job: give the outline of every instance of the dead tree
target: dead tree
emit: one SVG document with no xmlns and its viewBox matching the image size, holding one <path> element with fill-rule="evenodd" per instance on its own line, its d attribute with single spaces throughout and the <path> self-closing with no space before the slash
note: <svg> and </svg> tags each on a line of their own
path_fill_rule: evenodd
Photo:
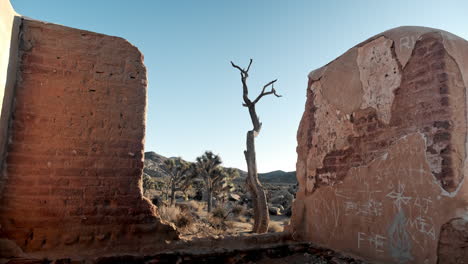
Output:
<svg viewBox="0 0 468 264">
<path fill-rule="evenodd" d="M 240 71 L 241 78 L 243 89 L 243 106 L 248 108 L 251 119 L 253 125 L 253 129 L 247 132 L 247 138 L 246 142 L 247 150 L 244 151 L 245 158 L 247 163 L 248 175 L 246 180 L 246 184 L 251 194 L 252 198 L 254 213 L 254 221 L 253 232 L 258 233 L 264 233 L 268 231 L 269 221 L 269 214 L 265 192 L 258 178 L 257 169 L 255 149 L 255 138 L 260 132 L 262 124 L 259 119 L 256 113 L 255 106 L 260 100 L 264 96 L 272 94 L 278 97 L 282 97 L 277 94 L 274 88 L 274 84 L 277 80 L 272 81 L 263 86 L 261 93 L 252 102 L 248 96 L 248 88 L 247 84 L 248 72 L 252 63 L 252 58 L 246 70 L 238 66 L 231 61 L 231 65 Z M 270 90 L 266 91 L 270 86 Z"/>
</svg>

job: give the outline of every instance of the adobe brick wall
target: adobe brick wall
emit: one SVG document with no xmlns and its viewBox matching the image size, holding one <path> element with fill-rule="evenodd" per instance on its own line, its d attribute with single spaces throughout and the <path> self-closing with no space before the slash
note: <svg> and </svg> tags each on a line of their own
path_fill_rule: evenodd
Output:
<svg viewBox="0 0 468 264">
<path fill-rule="evenodd" d="M 16 79 L 16 73 L 18 46 L 19 23 L 20 19 L 15 12 L 8 0 L 0 0 L 0 161 L 4 160 L 5 151 L 6 149 L 8 126 L 11 110 L 11 106 L 13 98 L 13 92 Z M 2 169 L 2 165 L 0 162 L 0 172 Z M 0 193 L 2 187 L 0 179 Z"/>
<path fill-rule="evenodd" d="M 143 165 L 143 150 L 145 131 L 146 89 L 147 83 L 142 54 L 133 46 L 123 39 L 42 22 L 24 19 L 22 23 L 19 56 L 18 78 L 4 175 L 5 185 L 1 197 L 0 211 L 1 235 L 13 241 L 29 256 L 80 258 L 108 254 L 122 254 L 148 251 L 164 247 L 165 241 L 177 239 L 177 234 L 173 227 L 162 223 L 154 206 L 141 194 L 141 177 Z"/>
<path fill-rule="evenodd" d="M 291 230 L 296 238 L 308 240 L 333 249 L 358 255 L 374 262 L 391 263 L 457 263 L 466 259 L 468 228 L 468 185 L 464 183 L 467 170 L 467 130 L 468 42 L 449 33 L 434 29 L 413 27 L 402 27 L 382 33 L 356 46 L 334 61 L 309 75 L 306 107 L 298 132 L 298 151 L 297 173 L 299 188 L 293 211 Z M 457 233 L 452 237 L 446 235 Z"/>
</svg>

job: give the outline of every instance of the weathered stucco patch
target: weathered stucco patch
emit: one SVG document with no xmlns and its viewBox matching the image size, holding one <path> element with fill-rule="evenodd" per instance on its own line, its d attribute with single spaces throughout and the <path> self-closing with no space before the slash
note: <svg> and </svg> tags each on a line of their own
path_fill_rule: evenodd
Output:
<svg viewBox="0 0 468 264">
<path fill-rule="evenodd" d="M 316 169 L 322 167 L 325 156 L 330 152 L 337 149 L 345 149 L 348 145 L 347 138 L 347 134 L 353 131 L 353 127 L 350 121 L 350 115 L 344 113 L 335 108 L 332 104 L 327 103 L 323 95 L 323 90 L 321 81 L 314 81 L 310 88 L 312 91 L 314 100 L 314 104 L 320 105 L 321 107 L 316 108 L 313 114 L 313 118 L 316 123 L 320 123 L 322 125 L 314 127 L 313 135 L 311 144 L 312 148 L 309 150 L 306 161 L 307 172 L 306 185 L 306 190 L 309 194 L 315 189 L 317 180 L 325 184 L 333 184 L 336 177 L 335 173 L 323 174 L 317 179 Z"/>
<path fill-rule="evenodd" d="M 359 67 L 360 77 L 364 93 L 361 109 L 371 107 L 376 109 L 379 120 L 387 124 L 389 123 L 391 116 L 391 108 L 394 97 L 394 90 L 399 87 L 401 80 L 401 75 L 398 63 L 394 57 L 391 49 L 393 41 L 384 37 L 381 37 L 366 44 L 358 49 L 357 63 Z"/>
<path fill-rule="evenodd" d="M 363 95 L 359 73 L 356 60 L 357 60 L 358 50 L 357 48 L 353 48 L 341 56 L 335 61 L 329 65 L 327 67 L 321 79 L 322 89 L 324 98 L 336 108 L 346 114 L 350 114 L 361 106 Z"/>
<path fill-rule="evenodd" d="M 382 33 L 382 35 L 394 41 L 394 45 L 395 53 L 403 69 L 405 67 L 411 56 L 416 42 L 420 37 L 423 34 L 431 32 L 438 31 L 438 30 L 431 28 L 422 27 L 406 26 L 402 26 Z"/>
</svg>

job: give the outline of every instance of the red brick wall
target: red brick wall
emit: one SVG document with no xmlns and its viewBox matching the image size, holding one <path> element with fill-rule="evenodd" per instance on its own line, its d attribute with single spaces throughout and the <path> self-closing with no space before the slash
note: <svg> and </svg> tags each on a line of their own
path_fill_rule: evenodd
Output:
<svg viewBox="0 0 468 264">
<path fill-rule="evenodd" d="M 468 67 L 468 42 L 449 33 L 434 29 L 411 27 L 402 27 L 385 32 L 370 39 L 349 50 L 346 54 L 310 75 L 306 106 L 298 132 L 298 154 L 297 171 L 299 187 L 293 207 L 293 212 L 289 229 L 295 238 L 302 239 L 336 250 L 358 255 L 371 262 L 392 263 L 459 263 L 466 255 L 468 231 L 467 211 L 468 197 L 468 187 L 466 183 L 467 159 L 467 106 L 466 95 Z M 353 70 L 359 73 L 360 82 L 354 82 Z M 383 114 L 388 104 L 389 115 L 387 120 Z M 410 48 L 407 41 L 411 39 L 415 42 Z M 373 63 L 364 63 L 367 55 Z M 364 96 L 354 96 L 361 91 Z M 409 55 L 404 59 L 403 50 Z M 344 66 L 336 67 L 337 62 Z"/>
<path fill-rule="evenodd" d="M 142 197 L 141 186 L 142 161 L 145 127 L 146 89 L 146 73 L 141 53 L 133 46 L 123 39 L 30 20 L 23 20 L 20 48 L 20 61 L 6 166 L 6 180 L 0 207 L 1 233 L 18 244 L 25 252 L 59 252 L 69 257 L 68 249 L 74 254 L 83 255 L 101 251 L 124 252 L 138 251 L 145 245 L 176 238 L 176 234 L 172 227 L 161 224 L 151 203 Z"/>
</svg>

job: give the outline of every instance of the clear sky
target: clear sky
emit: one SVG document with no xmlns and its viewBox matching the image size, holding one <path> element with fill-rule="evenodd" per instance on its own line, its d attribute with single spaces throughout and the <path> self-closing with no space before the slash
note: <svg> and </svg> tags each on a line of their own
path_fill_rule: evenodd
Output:
<svg viewBox="0 0 468 264">
<path fill-rule="evenodd" d="M 296 156 L 296 133 L 304 108 L 306 92 L 307 73 L 329 62 L 363 40 L 388 29 L 404 25 L 410 25 L 440 28 L 468 39 L 468 1 L 412 1 L 408 0 L 378 1 L 246 0 L 227 1 L 212 0 L 10 0 L 18 13 L 32 18 L 125 38 L 135 45 L 144 53 L 149 78 L 147 129 L 145 151 L 153 151 L 166 156 L 180 156 L 190 161 L 207 150 L 211 150 L 221 155 L 225 165 L 246 169 L 244 155 L 246 131 L 251 129 L 251 122 L 246 108 L 241 106 L 242 94 L 238 71 L 229 66 L 230 59 L 242 66 L 246 66 L 250 57 L 254 59 L 249 82 L 251 96 L 256 96 L 263 85 L 273 79 L 279 78 L 275 89 L 284 97 L 264 97 L 257 107 L 257 113 L 264 124 L 256 145 L 258 166 L 260 173 L 279 169 L 288 171 L 295 170 Z"/>
</svg>

